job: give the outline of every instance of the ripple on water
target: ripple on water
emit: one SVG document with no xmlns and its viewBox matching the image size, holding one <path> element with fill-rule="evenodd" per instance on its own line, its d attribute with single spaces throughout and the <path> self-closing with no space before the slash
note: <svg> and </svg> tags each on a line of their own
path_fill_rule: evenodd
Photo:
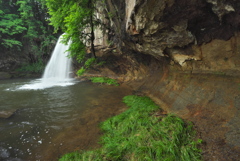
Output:
<svg viewBox="0 0 240 161">
<path fill-rule="evenodd" d="M 11 160 L 15 159 L 20 161 L 22 160 L 55 160 L 53 159 L 42 159 L 43 150 L 44 151 L 48 152 L 47 146 L 57 147 L 67 146 L 66 142 L 58 141 L 60 142 L 53 141 L 61 135 L 69 132 L 66 130 L 71 126 L 78 124 L 80 116 L 83 114 L 99 107 L 103 107 L 106 109 L 96 114 L 96 115 L 100 115 L 103 113 L 109 113 L 109 110 L 105 107 L 109 106 L 116 111 L 116 103 L 110 104 L 107 102 L 116 101 L 121 102 L 121 99 L 125 92 L 121 92 L 122 88 L 110 86 L 104 86 L 93 85 L 88 82 L 80 82 L 70 86 L 61 87 L 61 86 L 38 90 L 16 90 L 19 87 L 25 84 L 32 83 L 31 81 L 22 80 L 19 82 L 13 84 L 13 79 L 10 82 L 0 83 L 0 109 L 18 109 L 13 116 L 7 119 L 0 119 L 0 160 Z M 99 118 L 94 116 L 89 118 L 92 120 L 99 120 L 102 116 Z M 72 131 L 79 132 L 77 128 Z M 9 89 L 15 89 L 14 91 Z M 83 127 L 85 124 L 81 124 Z M 55 154 L 57 157 L 59 154 Z"/>
</svg>

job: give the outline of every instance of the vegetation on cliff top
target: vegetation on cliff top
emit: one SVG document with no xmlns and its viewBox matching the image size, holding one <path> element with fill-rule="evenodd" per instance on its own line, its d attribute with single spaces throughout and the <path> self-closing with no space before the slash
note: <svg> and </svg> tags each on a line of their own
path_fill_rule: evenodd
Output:
<svg viewBox="0 0 240 161">
<path fill-rule="evenodd" d="M 200 150 L 197 145 L 202 141 L 198 139 L 197 140 L 191 123 L 187 123 L 175 116 L 171 115 L 159 115 L 159 108 L 152 100 L 147 97 L 142 97 L 131 95 L 123 98 L 123 102 L 130 108 L 121 114 L 107 120 L 101 124 L 101 129 L 103 130 L 104 134 L 101 139 L 102 147 L 99 149 L 88 151 L 75 152 L 64 155 L 59 161 L 73 161 L 80 160 L 84 161 L 121 160 L 136 160 L 141 161 L 150 160 L 148 161 L 157 160 L 171 160 L 192 161 L 201 160 Z"/>
</svg>

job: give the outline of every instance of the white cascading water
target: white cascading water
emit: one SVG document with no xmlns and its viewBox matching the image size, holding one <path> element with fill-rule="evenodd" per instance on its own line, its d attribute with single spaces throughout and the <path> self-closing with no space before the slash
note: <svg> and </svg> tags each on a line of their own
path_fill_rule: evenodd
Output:
<svg viewBox="0 0 240 161">
<path fill-rule="evenodd" d="M 42 81 L 47 83 L 48 82 L 50 81 L 59 82 L 68 80 L 70 78 L 71 64 L 71 59 L 66 56 L 70 53 L 66 52 L 67 49 L 68 51 L 69 45 L 70 44 L 66 45 L 61 43 L 61 40 L 62 36 L 60 36 L 60 37 L 58 40 L 54 50 L 52 54 L 51 58 L 46 67 L 42 78 Z"/>
<path fill-rule="evenodd" d="M 66 56 L 70 53 L 66 52 L 67 51 L 69 47 L 69 44 L 67 45 L 61 43 L 62 35 L 61 35 L 58 40 L 51 57 L 46 67 L 42 78 L 33 82 L 29 84 L 24 85 L 17 89 L 42 89 L 51 87 L 56 86 L 65 86 L 74 84 L 73 79 L 70 78 L 71 66 L 71 58 L 70 58 Z"/>
</svg>

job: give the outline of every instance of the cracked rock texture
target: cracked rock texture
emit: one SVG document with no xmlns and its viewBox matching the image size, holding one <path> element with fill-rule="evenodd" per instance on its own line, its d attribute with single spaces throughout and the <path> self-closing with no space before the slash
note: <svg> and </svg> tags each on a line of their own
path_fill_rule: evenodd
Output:
<svg viewBox="0 0 240 161">
<path fill-rule="evenodd" d="M 132 52 L 151 55 L 160 60 L 164 57 L 170 58 L 174 63 L 182 66 L 183 70 L 196 70 L 193 72 L 209 72 L 219 70 L 234 70 L 238 72 L 240 70 L 238 66 L 239 57 L 237 55 L 239 50 L 238 39 L 239 41 L 239 36 L 238 32 L 240 27 L 240 2 L 236 0 L 151 0 L 125 0 L 125 3 L 114 0 L 106 0 L 108 14 L 109 13 L 113 13 L 114 17 L 110 18 L 112 23 L 111 28 L 111 34 L 109 34 L 109 38 L 119 46 L 123 52 L 131 50 Z M 227 63 L 221 68 L 218 66 Z"/>
</svg>

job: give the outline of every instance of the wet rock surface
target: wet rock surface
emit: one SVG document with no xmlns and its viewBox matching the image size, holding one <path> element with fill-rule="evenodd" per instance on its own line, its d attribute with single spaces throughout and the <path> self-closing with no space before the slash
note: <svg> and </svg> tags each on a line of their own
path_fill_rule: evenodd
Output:
<svg viewBox="0 0 240 161">
<path fill-rule="evenodd" d="M 1 111 L 0 112 L 0 118 L 5 118 L 5 119 L 10 117 L 18 110 L 3 110 Z"/>
</svg>

